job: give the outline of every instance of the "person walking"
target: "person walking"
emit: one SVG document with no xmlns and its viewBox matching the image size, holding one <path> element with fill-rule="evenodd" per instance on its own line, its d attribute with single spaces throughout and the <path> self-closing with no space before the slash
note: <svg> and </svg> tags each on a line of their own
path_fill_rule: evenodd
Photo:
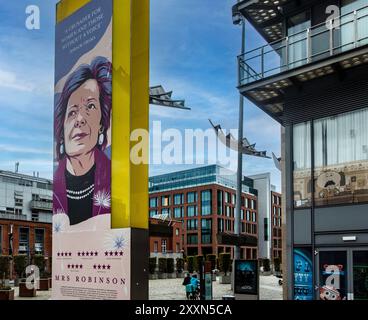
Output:
<svg viewBox="0 0 368 320">
<path fill-rule="evenodd" d="M 189 301 L 190 298 L 190 295 L 192 291 L 191 284 L 191 278 L 189 273 L 187 273 L 183 281 L 182 285 L 186 286 L 185 287 L 186 293 L 186 297 Z"/>
</svg>

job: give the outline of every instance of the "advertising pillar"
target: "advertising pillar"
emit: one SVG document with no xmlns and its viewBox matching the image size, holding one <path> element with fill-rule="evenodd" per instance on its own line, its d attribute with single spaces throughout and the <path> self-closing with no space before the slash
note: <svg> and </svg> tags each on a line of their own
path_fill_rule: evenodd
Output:
<svg viewBox="0 0 368 320">
<path fill-rule="evenodd" d="M 139 155 L 148 153 L 148 144 L 138 140 L 136 132 L 148 132 L 149 84 L 149 0 L 61 0 L 56 7 L 55 60 L 54 141 L 54 163 L 52 293 L 52 299 L 72 299 L 115 300 L 148 299 L 148 258 L 149 254 L 148 223 L 148 161 L 131 157 L 132 150 L 140 149 Z"/>
</svg>

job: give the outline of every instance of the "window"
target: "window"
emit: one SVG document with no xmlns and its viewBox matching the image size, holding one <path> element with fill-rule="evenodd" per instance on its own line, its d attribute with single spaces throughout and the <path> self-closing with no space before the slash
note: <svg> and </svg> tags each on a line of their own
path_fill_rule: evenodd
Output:
<svg viewBox="0 0 368 320">
<path fill-rule="evenodd" d="M 246 220 L 249 221 L 250 221 L 250 211 L 248 210 L 246 210 Z"/>
<path fill-rule="evenodd" d="M 176 228 L 175 231 L 175 235 L 178 236 L 179 236 L 179 230 L 180 232 L 179 228 Z"/>
<path fill-rule="evenodd" d="M 244 220 L 244 211 L 245 210 L 241 209 L 241 220 Z"/>
<path fill-rule="evenodd" d="M 35 229 L 35 253 L 38 254 L 43 254 L 44 252 L 44 229 Z"/>
<path fill-rule="evenodd" d="M 170 204 L 170 196 L 168 195 L 166 196 L 162 196 L 161 199 L 161 205 L 164 206 L 169 206 Z"/>
<path fill-rule="evenodd" d="M 32 213 L 32 221 L 36 222 L 39 221 L 39 214 L 37 213 Z"/>
<path fill-rule="evenodd" d="M 187 209 L 187 217 L 192 217 L 197 216 L 198 212 L 197 214 L 197 206 L 193 205 L 195 206 L 188 206 Z"/>
<path fill-rule="evenodd" d="M 227 217 L 230 217 L 231 215 L 231 210 L 229 206 L 225 206 L 226 214 Z"/>
<path fill-rule="evenodd" d="M 309 207 L 311 204 L 311 156 L 311 122 L 306 122 L 293 126 L 293 162 L 294 170 L 293 175 L 294 183 L 293 181 L 294 195 L 294 205 L 296 208 L 301 207 Z"/>
<path fill-rule="evenodd" d="M 187 230 L 196 230 L 198 229 L 197 225 L 198 223 L 197 219 L 191 219 L 187 220 Z"/>
<path fill-rule="evenodd" d="M 171 212 L 169 208 L 164 208 L 161 210 L 161 214 L 163 215 L 167 215 L 169 218 L 171 216 Z"/>
<path fill-rule="evenodd" d="M 217 204 L 218 212 L 216 212 L 220 215 L 224 214 L 223 213 L 223 191 L 219 190 L 217 192 Z"/>
<path fill-rule="evenodd" d="M 188 245 L 193 244 L 198 244 L 198 235 L 188 234 L 187 237 L 187 243 Z"/>
<path fill-rule="evenodd" d="M 185 215 L 183 215 L 184 208 L 182 207 L 178 207 L 174 208 L 174 218 L 181 218 Z"/>
<path fill-rule="evenodd" d="M 158 241 L 155 241 L 154 244 L 154 252 L 157 253 L 158 251 Z"/>
<path fill-rule="evenodd" d="M 257 249 L 252 249 L 252 257 L 253 255 L 252 259 L 256 260 L 257 258 Z"/>
<path fill-rule="evenodd" d="M 235 205 L 236 203 L 236 195 L 234 194 L 232 194 L 232 204 Z"/>
<path fill-rule="evenodd" d="M 218 232 L 223 232 L 224 230 L 224 223 L 223 219 L 218 219 Z"/>
<path fill-rule="evenodd" d="M 225 203 L 230 203 L 230 193 L 229 192 L 225 192 Z"/>
<path fill-rule="evenodd" d="M 176 253 L 179 253 L 180 251 L 180 244 L 178 243 L 176 243 Z"/>
<path fill-rule="evenodd" d="M 212 192 L 211 190 L 201 191 L 201 214 L 204 215 L 211 215 L 212 213 L 211 198 L 212 200 Z"/>
<path fill-rule="evenodd" d="M 311 26 L 310 16 L 308 11 L 304 11 L 288 19 L 288 34 L 289 38 L 288 59 L 287 63 L 290 68 L 294 68 L 302 65 L 306 63 L 307 53 L 307 42 L 305 34 L 305 30 Z"/>
<path fill-rule="evenodd" d="M 2 242 L 3 236 L 2 231 L 2 227 L 0 224 L 0 256 L 2 253 Z"/>
<path fill-rule="evenodd" d="M 250 201 L 252 201 L 252 205 L 251 209 L 256 209 L 257 203 L 257 201 L 253 199 Z"/>
<path fill-rule="evenodd" d="M 187 203 L 193 203 L 197 202 L 197 192 L 191 192 L 187 193 Z"/>
<path fill-rule="evenodd" d="M 256 213 L 254 212 L 252 212 L 252 222 L 256 222 Z"/>
<path fill-rule="evenodd" d="M 268 226 L 268 218 L 264 218 L 264 241 L 269 241 Z"/>
<path fill-rule="evenodd" d="M 183 204 L 184 195 L 182 194 L 175 194 L 174 197 L 174 205 L 179 205 Z"/>
<path fill-rule="evenodd" d="M 157 215 L 157 210 L 150 210 L 150 214 L 149 212 L 150 216 L 150 218 L 155 217 L 153 216 Z"/>
<path fill-rule="evenodd" d="M 201 229 L 202 235 L 201 242 L 204 244 L 208 244 L 212 243 L 212 219 L 202 219 L 201 224 Z"/>
<path fill-rule="evenodd" d="M 161 249 L 162 253 L 166 253 L 167 251 L 167 241 L 166 239 L 162 239 L 161 242 Z"/>
<path fill-rule="evenodd" d="M 368 201 L 368 182 L 366 177 L 368 173 L 368 108 L 333 117 L 318 120 L 314 122 L 314 142 L 315 166 L 314 170 L 315 190 L 314 198 L 316 206 L 345 203 L 359 203 Z"/>
<path fill-rule="evenodd" d="M 150 208 L 154 208 L 158 206 L 157 203 L 157 197 L 153 197 L 155 198 L 150 198 Z"/>
<path fill-rule="evenodd" d="M 21 254 L 28 254 L 29 250 L 29 229 L 27 228 L 21 228 L 23 227 L 19 228 L 19 244 L 18 253 Z"/>
</svg>

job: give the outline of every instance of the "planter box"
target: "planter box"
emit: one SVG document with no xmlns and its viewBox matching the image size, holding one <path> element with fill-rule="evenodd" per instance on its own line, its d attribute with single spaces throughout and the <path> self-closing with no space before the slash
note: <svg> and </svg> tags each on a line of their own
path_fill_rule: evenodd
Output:
<svg viewBox="0 0 368 320">
<path fill-rule="evenodd" d="M 26 285 L 28 283 L 24 282 L 20 282 L 19 285 L 19 297 L 36 297 L 36 288 L 30 289 L 27 288 Z"/>
<path fill-rule="evenodd" d="M 185 273 L 182 272 L 178 273 L 177 271 L 176 276 L 176 278 L 185 278 Z"/>
<path fill-rule="evenodd" d="M 157 280 L 158 279 L 158 275 L 156 274 L 149 274 L 149 280 Z"/>
<path fill-rule="evenodd" d="M 176 279 L 176 273 L 168 273 L 167 276 L 168 279 Z"/>
<path fill-rule="evenodd" d="M 159 273 L 158 275 L 158 279 L 167 279 L 167 273 Z"/>
<path fill-rule="evenodd" d="M 228 275 L 225 276 L 225 275 L 220 276 L 220 284 L 231 284 L 231 276 L 230 274 Z"/>
<path fill-rule="evenodd" d="M 43 279 L 42 278 L 39 280 L 39 284 L 38 289 L 40 291 L 48 291 L 49 289 L 49 278 Z"/>
<path fill-rule="evenodd" d="M 14 300 L 14 289 L 10 289 L 12 290 L 0 290 L 0 300 L 5 301 L 6 299 L 6 301 L 10 300 Z"/>
</svg>

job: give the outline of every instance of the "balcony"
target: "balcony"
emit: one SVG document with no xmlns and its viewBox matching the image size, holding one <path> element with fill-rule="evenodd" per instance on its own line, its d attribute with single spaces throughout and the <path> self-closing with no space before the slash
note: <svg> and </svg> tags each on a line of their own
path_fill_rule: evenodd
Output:
<svg viewBox="0 0 368 320">
<path fill-rule="evenodd" d="M 262 46 L 238 56 L 239 70 L 239 88 L 240 92 L 278 121 L 283 111 L 284 91 L 290 87 L 300 87 L 306 82 L 331 74 L 341 74 L 354 67 L 368 63 L 368 5 L 357 10 L 340 16 L 340 23 L 331 20 Z"/>
<path fill-rule="evenodd" d="M 8 214 L 0 213 L 0 219 L 9 220 L 19 220 L 26 221 L 27 219 L 27 215 L 17 214 Z"/>
<path fill-rule="evenodd" d="M 52 212 L 53 204 L 52 202 L 41 201 L 33 200 L 30 203 L 30 208 L 32 209 L 39 210 L 43 210 Z"/>
</svg>

